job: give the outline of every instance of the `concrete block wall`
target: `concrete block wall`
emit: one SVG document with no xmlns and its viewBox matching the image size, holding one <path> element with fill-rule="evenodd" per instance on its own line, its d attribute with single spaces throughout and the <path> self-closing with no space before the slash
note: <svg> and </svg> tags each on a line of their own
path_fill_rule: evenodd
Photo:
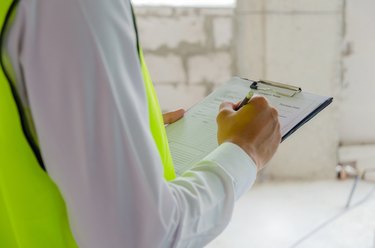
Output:
<svg viewBox="0 0 375 248">
<path fill-rule="evenodd" d="M 235 65 L 233 39 L 234 35 L 233 28 L 233 8 L 205 8 L 137 6 L 135 10 L 137 18 L 139 33 L 146 60 L 158 94 L 162 110 L 170 110 L 182 107 L 187 109 L 202 99 L 218 85 L 229 79 L 235 72 Z"/>
</svg>

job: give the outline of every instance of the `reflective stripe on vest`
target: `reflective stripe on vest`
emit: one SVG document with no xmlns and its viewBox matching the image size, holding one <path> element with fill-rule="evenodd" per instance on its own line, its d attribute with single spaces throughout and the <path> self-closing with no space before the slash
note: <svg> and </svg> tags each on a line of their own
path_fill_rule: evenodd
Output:
<svg viewBox="0 0 375 248">
<path fill-rule="evenodd" d="M 27 139 L 20 119 L 22 109 L 17 108 L 16 100 L 4 71 L 0 68 L 0 75 L 0 247 L 11 248 L 15 247 L 62 248 L 73 248 L 77 246 L 69 226 L 65 204 L 58 189 L 46 172 L 42 168 L 33 149 Z M 164 175 L 167 180 L 173 179 L 175 175 L 159 104 L 143 58 L 142 50 L 139 50 L 140 59 L 148 101 L 150 128 L 164 166 Z M 15 3 L 10 0 L 1 0 L 0 11 L 0 27 L 5 26 L 4 21 L 9 8 Z M 6 61 L 5 54 L 2 53 L 2 62 Z M 11 15 L 16 16 L 16 10 Z M 2 33 L 3 39 L 7 33 Z M 4 46 L 0 48 L 4 53 Z"/>
</svg>

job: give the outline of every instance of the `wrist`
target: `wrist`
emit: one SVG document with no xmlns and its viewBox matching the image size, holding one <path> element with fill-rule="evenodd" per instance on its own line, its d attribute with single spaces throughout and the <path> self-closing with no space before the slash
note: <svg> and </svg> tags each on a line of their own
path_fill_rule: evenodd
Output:
<svg viewBox="0 0 375 248">
<path fill-rule="evenodd" d="M 262 168 L 262 166 L 256 152 L 254 145 L 248 142 L 245 142 L 239 139 L 233 139 L 228 141 L 226 141 L 236 145 L 242 149 L 254 162 L 257 168 L 257 171 L 260 171 Z"/>
</svg>

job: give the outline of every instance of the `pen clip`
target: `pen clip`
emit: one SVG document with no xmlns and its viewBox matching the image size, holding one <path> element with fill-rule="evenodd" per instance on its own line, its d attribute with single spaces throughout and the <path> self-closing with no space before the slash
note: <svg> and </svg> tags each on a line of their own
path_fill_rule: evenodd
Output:
<svg viewBox="0 0 375 248">
<path fill-rule="evenodd" d="M 270 91 L 282 96 L 292 97 L 298 93 L 302 91 L 303 90 L 299 87 L 291 85 L 281 83 L 267 80 L 263 80 L 261 79 L 258 81 L 253 81 L 253 82 L 250 86 L 251 89 L 255 90 L 266 91 Z M 288 94 L 288 93 L 278 91 L 271 88 L 269 88 L 259 87 L 259 84 L 263 84 L 264 85 L 282 89 L 287 90 L 292 92 Z"/>
</svg>

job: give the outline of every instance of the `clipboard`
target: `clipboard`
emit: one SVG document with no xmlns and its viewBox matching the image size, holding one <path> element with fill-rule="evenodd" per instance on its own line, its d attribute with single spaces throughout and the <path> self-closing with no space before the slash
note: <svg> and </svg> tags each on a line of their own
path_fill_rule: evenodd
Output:
<svg viewBox="0 0 375 248">
<path fill-rule="evenodd" d="M 260 79 L 259 81 L 251 81 L 253 82 L 250 86 L 251 89 L 256 90 L 260 90 L 262 89 L 259 85 L 261 84 L 265 85 L 279 88 L 279 89 L 291 91 L 291 94 L 287 94 L 280 92 L 278 93 L 285 96 L 293 97 L 296 94 L 302 91 L 302 88 L 300 87 L 295 86 L 267 80 Z M 267 90 L 267 88 L 263 88 L 264 89 L 262 90 Z"/>
<path fill-rule="evenodd" d="M 235 103 L 241 101 L 251 88 L 256 94 L 263 96 L 278 110 L 282 136 L 282 142 L 297 130 L 320 112 L 332 102 L 333 98 L 319 95 L 303 91 L 301 87 L 291 85 L 267 80 L 261 80 L 255 81 L 238 77 L 234 77 L 213 92 L 199 103 L 195 105 L 186 112 L 184 118 L 166 127 L 169 145 L 174 163 L 176 174 L 180 175 L 185 171 L 191 168 L 217 147 L 217 132 L 216 117 L 218 113 L 219 106 L 223 101 L 227 101 Z"/>
<path fill-rule="evenodd" d="M 241 78 L 241 79 L 249 81 L 250 85 L 250 89 L 254 90 L 255 92 L 260 91 L 270 92 L 274 94 L 286 97 L 293 97 L 302 92 L 302 88 L 298 86 L 267 80 L 261 79 L 257 81 L 251 80 L 245 78 Z M 288 137 L 296 131 L 302 126 L 310 120 L 325 108 L 333 102 L 333 97 L 329 97 L 324 101 L 314 110 L 308 115 L 295 125 L 292 129 L 282 136 L 281 143 Z M 279 89 L 274 91 L 273 88 Z"/>
</svg>

